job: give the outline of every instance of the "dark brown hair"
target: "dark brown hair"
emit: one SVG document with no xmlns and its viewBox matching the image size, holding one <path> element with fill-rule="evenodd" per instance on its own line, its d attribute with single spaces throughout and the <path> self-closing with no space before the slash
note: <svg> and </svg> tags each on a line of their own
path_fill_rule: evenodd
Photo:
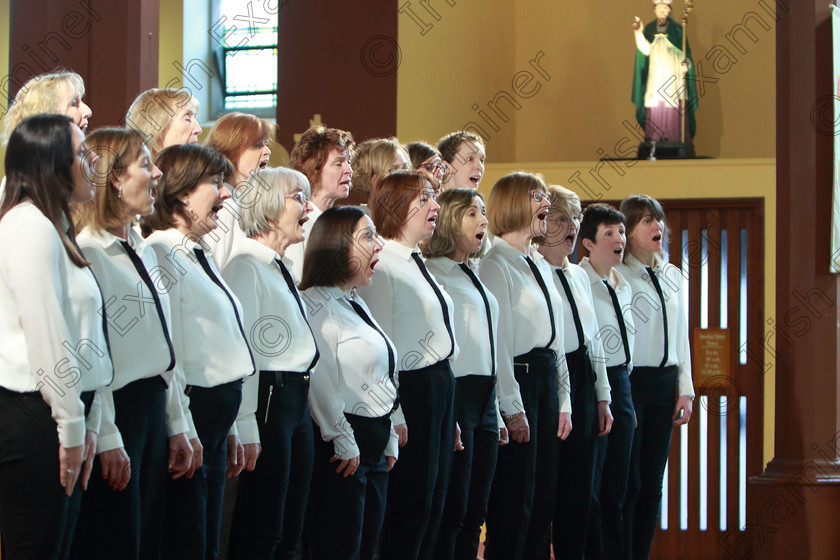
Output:
<svg viewBox="0 0 840 560">
<path fill-rule="evenodd" d="M 604 203 L 595 203 L 587 206 L 583 213 L 583 217 L 580 224 L 579 237 L 581 240 L 586 239 L 595 242 L 598 227 L 602 224 L 606 225 L 625 224 L 625 216 L 611 205 Z"/>
<path fill-rule="evenodd" d="M 73 148 L 71 118 L 64 115 L 54 114 L 38 114 L 23 119 L 14 129 L 9 138 L 5 156 L 6 184 L 0 204 L 0 221 L 7 212 L 27 198 L 54 226 L 71 261 L 78 267 L 88 266 L 75 240 L 75 228 L 70 219 L 70 204 L 74 181 L 73 166 L 75 156 Z"/>
<path fill-rule="evenodd" d="M 314 286 L 339 286 L 354 276 L 356 263 L 352 262 L 350 255 L 354 238 L 353 233 L 358 223 L 366 214 L 362 209 L 356 206 L 331 207 L 320 215 L 311 230 L 305 251 L 302 275 L 299 290 L 304 290 Z"/>
<path fill-rule="evenodd" d="M 152 231 L 169 229 L 176 226 L 175 215 L 180 216 L 188 226 L 193 222 L 179 196 L 192 191 L 203 181 L 214 176 L 231 172 L 231 165 L 224 156 L 214 149 L 200 144 L 172 145 L 159 152 L 155 158 L 155 163 L 163 174 L 154 193 L 156 202 L 153 213 L 143 218 L 141 223 L 144 236 L 148 236 Z"/>
<path fill-rule="evenodd" d="M 620 210 L 625 216 L 626 220 L 627 246 L 624 255 L 625 260 L 632 251 L 630 234 L 638 223 L 643 219 L 646 214 L 650 214 L 654 219 L 663 221 L 664 227 L 662 241 L 667 240 L 670 234 L 665 214 L 659 202 L 654 198 L 647 195 L 633 195 L 621 201 Z"/>
</svg>

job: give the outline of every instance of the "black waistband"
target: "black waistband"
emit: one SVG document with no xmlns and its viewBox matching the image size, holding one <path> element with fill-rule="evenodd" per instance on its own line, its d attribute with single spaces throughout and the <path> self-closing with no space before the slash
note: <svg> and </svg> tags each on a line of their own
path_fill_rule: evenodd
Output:
<svg viewBox="0 0 840 560">
<path fill-rule="evenodd" d="M 624 374 L 628 374 L 628 367 L 625 363 L 624 365 L 609 366 L 606 368 L 608 376 L 614 376 Z"/>
<path fill-rule="evenodd" d="M 448 359 L 445 359 L 425 367 L 416 369 L 400 371 L 399 374 L 401 376 L 408 374 L 409 375 L 426 374 L 426 373 L 442 371 L 446 370 L 451 372 L 451 367 Z"/>
<path fill-rule="evenodd" d="M 160 374 L 155 376 L 136 380 L 115 391 L 115 393 L 121 391 L 132 392 L 136 390 L 147 390 L 162 389 L 164 390 L 169 386 Z"/>
<path fill-rule="evenodd" d="M 191 392 L 195 390 L 206 391 L 210 391 L 220 389 L 228 389 L 226 388 L 234 389 L 241 388 L 244 380 L 242 379 L 238 379 L 233 381 L 222 384 L 209 387 L 206 387 L 194 385 L 186 385 L 184 392 L 186 395 L 190 395 Z"/>
<path fill-rule="evenodd" d="M 635 366 L 630 374 L 634 376 L 649 375 L 677 375 L 679 366 L 675 365 L 661 367 L 655 366 Z"/>
<path fill-rule="evenodd" d="M 310 378 L 310 371 L 302 372 L 282 371 L 260 370 L 260 378 L 267 380 L 277 386 L 281 386 L 290 381 L 295 380 L 308 382 Z"/>
</svg>

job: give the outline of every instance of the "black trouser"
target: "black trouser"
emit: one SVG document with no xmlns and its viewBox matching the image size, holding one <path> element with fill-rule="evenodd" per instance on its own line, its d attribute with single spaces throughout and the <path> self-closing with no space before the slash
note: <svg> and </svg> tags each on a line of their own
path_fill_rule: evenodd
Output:
<svg viewBox="0 0 840 560">
<path fill-rule="evenodd" d="M 660 367 L 635 367 L 630 377 L 634 407 L 638 424 L 633 440 L 626 499 L 624 508 L 625 530 L 625 541 L 628 547 L 627 557 L 636 560 L 646 560 L 649 556 L 654 536 L 661 503 L 663 476 L 669 453 L 673 424 L 673 414 L 676 403 L 677 366 Z"/>
<path fill-rule="evenodd" d="M 67 509 L 66 521 L 60 547 L 59 560 L 68 560 L 75 532 L 76 525 L 81 507 L 83 491 L 82 486 L 82 481 L 84 470 L 84 464 L 83 462 L 73 493 L 70 497 Z M 94 391 L 86 391 L 79 394 L 84 406 L 85 417 L 86 419 L 91 409 L 94 398 Z"/>
<path fill-rule="evenodd" d="M 387 499 L 388 509 L 381 554 L 382 560 L 413 560 L 418 557 L 431 558 L 441 519 L 452 463 L 455 431 L 454 402 L 454 378 L 448 361 L 444 360 L 426 368 L 399 372 L 399 393 L 401 406 L 408 428 L 408 443 L 400 450 L 399 459 L 390 474 Z"/>
<path fill-rule="evenodd" d="M 237 415 L 241 400 L 242 379 L 209 388 L 189 385 L 186 390 L 190 398 L 189 408 L 200 441 L 203 447 L 203 465 L 190 480 L 185 477 L 167 481 L 162 558 L 176 560 L 213 560 L 219 555 L 219 541 L 222 507 L 225 484 L 228 434 Z"/>
<path fill-rule="evenodd" d="M 595 472 L 595 462 L 598 427 L 597 405 L 594 386 L 595 374 L 586 346 L 582 346 L 577 351 L 565 354 L 570 376 L 570 394 L 572 405 L 572 431 L 565 441 L 557 440 L 560 455 L 559 462 L 555 512 L 553 520 L 552 541 L 556 559 L 582 559 L 585 553 L 592 501 L 592 491 Z"/>
<path fill-rule="evenodd" d="M 295 549 L 300 536 L 312 472 L 313 439 L 312 422 L 307 402 L 309 387 L 309 374 L 293 372 L 260 372 L 256 415 L 262 449 L 253 472 L 244 471 L 240 474 L 232 527 L 228 558 L 250 560 L 287 558 L 286 551 Z M 291 494 L 295 500 L 288 499 Z"/>
<path fill-rule="evenodd" d="M 56 422 L 51 416 L 51 410 L 39 392 L 19 393 L 0 388 L 0 540 L 3 560 L 54 560 L 57 556 L 64 533 L 69 501 L 59 482 L 58 432 Z"/>
<path fill-rule="evenodd" d="M 379 418 L 370 418 L 344 413 L 352 428 L 360 453 L 360 462 L 355 474 L 347 477 L 335 471 L 340 462 L 329 462 L 335 455 L 333 443 L 321 440 L 318 425 L 313 426 L 317 436 L 315 444 L 315 462 L 310 503 L 307 514 L 307 538 L 313 560 L 373 560 L 384 516 L 388 482 L 387 462 L 384 453 L 390 437 L 390 414 Z"/>
<path fill-rule="evenodd" d="M 540 544 L 533 541 L 529 528 L 533 521 L 535 494 L 548 495 L 552 504 L 556 488 L 558 449 L 556 442 L 557 438 L 559 404 L 557 391 L 558 387 L 556 359 L 554 352 L 546 349 L 535 349 L 528 353 L 514 358 L 514 370 L 530 429 L 530 440 L 526 443 L 511 442 L 498 450 L 498 461 L 492 484 L 487 517 L 487 539 L 486 558 L 493 560 L 517 560 L 536 557 Z M 544 516 L 547 512 L 549 523 L 551 513 L 542 510 Z"/>
<path fill-rule="evenodd" d="M 622 510 L 626 494 L 629 467 L 634 430 L 634 411 L 627 366 L 615 366 L 606 368 L 611 389 L 611 411 L 614 418 L 610 434 L 598 438 L 598 451 L 593 489 L 593 512 L 586 558 L 592 560 L 603 558 L 607 560 L 616 560 L 624 557 L 624 535 Z"/>
<path fill-rule="evenodd" d="M 165 415 L 167 385 L 161 375 L 133 382 L 114 392 L 115 421 L 123 440 L 124 448 L 130 460 L 131 476 L 126 489 L 114 492 L 102 477 L 102 468 L 98 455 L 95 459 L 88 488 L 84 493 L 80 515 L 70 557 L 80 559 L 156 559 L 160 557 L 160 551 L 167 472 L 168 452 Z"/>
<path fill-rule="evenodd" d="M 455 453 L 441 528 L 435 551 L 435 560 L 459 559 L 474 560 L 477 556 L 481 527 L 486 517 L 490 491 L 498 453 L 498 424 L 496 412 L 495 376 L 469 375 L 456 378 L 455 405 L 456 418 L 461 430 L 461 439 L 464 447 L 463 451 Z"/>
</svg>

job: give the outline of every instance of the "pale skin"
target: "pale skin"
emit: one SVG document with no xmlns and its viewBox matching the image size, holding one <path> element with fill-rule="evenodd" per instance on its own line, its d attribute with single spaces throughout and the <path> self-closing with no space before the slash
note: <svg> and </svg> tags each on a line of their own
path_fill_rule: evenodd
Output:
<svg viewBox="0 0 840 560">
<path fill-rule="evenodd" d="M 363 216 L 355 225 L 352 235 L 354 242 L 351 248 L 350 261 L 360 263 L 351 278 L 340 286 L 341 290 L 346 293 L 352 289 L 369 286 L 374 272 L 374 267 L 379 262 L 378 254 L 382 249 L 382 242 L 371 219 L 367 216 Z M 360 462 L 360 456 L 342 460 L 337 454 L 330 459 L 331 463 L 339 462 L 336 472 L 346 477 L 355 474 Z M 387 471 L 391 471 L 398 458 L 391 456 L 386 456 Z"/>
<path fill-rule="evenodd" d="M 184 235 L 194 238 L 199 237 L 208 231 L 216 228 L 217 211 L 222 207 L 223 202 L 231 196 L 229 191 L 222 181 L 221 176 L 212 176 L 204 179 L 189 192 L 181 196 L 180 201 L 185 207 L 192 208 L 194 215 L 190 224 L 179 214 L 174 214 L 175 229 Z M 244 465 L 244 450 L 238 436 L 232 435 L 228 437 L 227 477 L 231 478 L 233 472 L 240 473 Z M 191 478 L 197 469 L 203 465 L 203 447 L 198 437 L 190 438 L 189 442 L 193 450 L 192 460 L 186 474 L 186 478 Z"/>
<path fill-rule="evenodd" d="M 529 193 L 532 214 L 532 218 L 529 223 L 518 229 L 501 235 L 501 238 L 524 255 L 528 256 L 532 239 L 537 235 L 545 235 L 547 226 L 546 219 L 549 214 L 550 203 L 544 192 L 535 190 Z M 530 441 L 530 428 L 525 413 L 521 412 L 511 418 L 504 418 L 511 441 L 522 443 Z M 564 441 L 572 431 L 571 413 L 560 412 L 558 418 L 558 428 L 557 437 Z M 534 193 L 540 193 L 535 196 L 543 195 L 540 201 L 536 201 Z"/>
<path fill-rule="evenodd" d="M 446 257 L 452 260 L 469 265 L 469 255 L 480 251 L 485 236 L 488 223 L 484 201 L 479 196 L 475 196 L 471 204 L 465 211 L 461 221 L 461 231 L 456 240 L 455 250 Z M 499 428 L 499 445 L 503 446 L 509 441 L 507 428 Z M 460 443 L 460 427 L 456 447 Z"/>
<path fill-rule="evenodd" d="M 254 240 L 272 249 L 281 257 L 289 246 L 296 243 L 302 242 L 304 238 L 303 225 L 309 219 L 308 215 L 313 209 L 302 191 L 298 190 L 285 196 L 283 208 L 277 215 L 270 219 L 271 229 L 254 237 Z M 250 443 L 244 445 L 244 454 L 242 467 L 233 474 L 229 468 L 228 478 L 238 475 L 242 470 L 253 471 L 261 451 L 261 443 Z"/>
<path fill-rule="evenodd" d="M 332 207 L 337 200 L 348 197 L 352 178 L 352 168 L 350 164 L 350 153 L 333 148 L 330 152 L 320 174 L 317 182 L 312 185 L 311 203 L 323 211 Z"/>
<path fill-rule="evenodd" d="M 401 244 L 414 250 L 418 248 L 418 244 L 422 241 L 429 238 L 434 233 L 439 206 L 435 199 L 433 186 L 427 180 L 423 189 L 413 200 L 408 210 L 408 216 L 396 240 Z M 395 426 L 395 430 L 399 437 L 399 446 L 404 447 L 408 441 L 408 431 L 407 424 L 403 423 Z M 456 442 L 460 440 L 459 434 L 457 434 Z"/>
<path fill-rule="evenodd" d="M 577 209 L 567 208 L 553 214 L 548 220 L 546 242 L 539 247 L 539 251 L 553 267 L 565 269 L 570 263 L 568 258 L 574 249 L 580 227 L 579 214 Z M 599 436 L 608 434 L 613 423 L 613 419 L 608 402 L 604 400 L 597 403 Z"/>
<path fill-rule="evenodd" d="M 665 224 L 663 220 L 657 219 L 648 212 L 642 218 L 627 235 L 627 247 L 631 254 L 641 263 L 646 266 L 655 267 L 657 263 L 656 258 L 662 249 L 662 239 L 665 229 Z M 693 403 L 689 395 L 680 395 L 677 400 L 673 415 L 674 426 L 680 426 L 689 422 L 693 408 Z"/>
<path fill-rule="evenodd" d="M 123 225 L 107 228 L 108 232 L 124 240 L 129 239 L 129 229 L 134 215 L 146 215 L 152 212 L 154 203 L 153 190 L 162 175 L 161 171 L 152 163 L 149 151 L 144 145 L 120 176 L 113 181 L 110 187 L 119 192 L 119 197 L 123 202 L 125 211 Z M 99 453 L 99 458 L 102 469 L 102 476 L 113 490 L 123 491 L 131 478 L 130 461 L 123 447 Z M 171 436 L 168 441 L 169 456 L 168 461 L 168 469 L 174 480 L 187 473 L 193 456 L 193 450 L 185 433 Z"/>
</svg>

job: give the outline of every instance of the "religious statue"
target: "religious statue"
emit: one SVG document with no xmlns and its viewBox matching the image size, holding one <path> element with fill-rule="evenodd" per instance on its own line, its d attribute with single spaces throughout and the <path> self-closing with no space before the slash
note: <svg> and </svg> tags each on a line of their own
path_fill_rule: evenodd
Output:
<svg viewBox="0 0 840 560">
<path fill-rule="evenodd" d="M 686 8 L 681 25 L 671 17 L 671 0 L 653 0 L 655 19 L 643 27 L 641 18 L 636 17 L 633 26 L 635 31 L 636 55 L 632 99 L 636 107 L 636 118 L 645 131 L 646 143 L 678 143 L 690 147 L 689 152 L 693 155 L 692 141 L 696 128 L 694 112 L 697 106 L 696 85 L 691 50 L 685 35 L 685 27 L 688 13 L 693 6 L 693 2 L 686 0 Z"/>
</svg>

